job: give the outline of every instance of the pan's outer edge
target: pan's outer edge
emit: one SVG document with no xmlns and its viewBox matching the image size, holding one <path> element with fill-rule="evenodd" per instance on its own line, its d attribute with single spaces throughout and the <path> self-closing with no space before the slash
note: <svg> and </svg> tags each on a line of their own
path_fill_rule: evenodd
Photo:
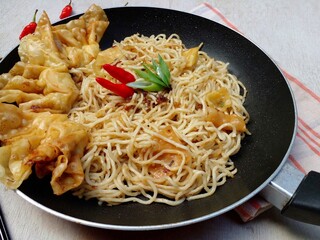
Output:
<svg viewBox="0 0 320 240">
<path fill-rule="evenodd" d="M 267 56 L 270 58 L 273 63 L 278 69 L 281 74 L 285 80 L 288 87 L 290 91 L 294 106 L 295 119 L 294 120 L 295 124 L 292 138 L 288 149 L 277 169 L 274 172 L 266 181 L 248 195 L 235 203 L 230 205 L 227 207 L 216 212 L 194 219 L 183 221 L 176 223 L 165 224 L 148 226 L 128 226 L 105 224 L 97 223 L 80 219 L 63 214 L 49 208 L 37 202 L 29 197 L 18 189 L 15 191 L 18 195 L 26 200 L 35 206 L 51 214 L 66 220 L 84 225 L 98 228 L 120 230 L 137 231 L 166 229 L 171 228 L 189 225 L 209 219 L 215 217 L 231 210 L 247 201 L 261 191 L 278 173 L 284 165 L 288 157 L 289 153 L 292 148 L 294 140 L 296 135 L 297 127 L 297 108 L 292 89 L 279 67 L 272 58 L 265 53 L 260 47 L 251 40 L 245 37 L 257 47 Z M 160 8 L 157 9 L 162 10 L 178 12 L 185 14 L 189 13 L 182 12 L 175 10 Z M 75 18 L 81 15 L 81 14 L 71 17 Z M 228 29 L 231 31 L 238 33 L 232 29 Z M 137 8 L 135 7 L 129 7 L 132 8 Z M 142 7 L 145 8 L 150 8 L 148 7 Z M 67 21 L 68 19 L 63 20 Z M 10 53 L 6 54 L 9 55 Z M 2 58 L 5 59 L 6 57 Z"/>
</svg>

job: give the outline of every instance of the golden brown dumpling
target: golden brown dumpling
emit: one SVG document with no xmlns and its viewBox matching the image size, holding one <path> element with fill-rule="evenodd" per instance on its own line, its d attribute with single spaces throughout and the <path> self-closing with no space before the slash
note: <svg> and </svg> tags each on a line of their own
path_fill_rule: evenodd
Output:
<svg viewBox="0 0 320 240">
<path fill-rule="evenodd" d="M 55 49 L 53 50 L 47 47 L 48 44 L 36 35 L 29 34 L 22 39 L 18 48 L 18 52 L 22 62 L 29 63 L 34 65 L 38 65 L 47 67 L 51 67 L 56 68 L 56 67 L 65 68 L 65 71 L 67 71 L 67 63 L 60 57 L 58 52 Z"/>
<path fill-rule="evenodd" d="M 67 113 L 71 108 L 74 102 L 78 98 L 79 91 L 69 73 L 57 71 L 51 68 L 48 68 L 41 72 L 38 80 L 31 80 L 26 79 L 21 76 L 14 76 L 0 92 L 0 102 L 17 103 L 22 110 L 27 110 L 35 112 L 41 112 L 48 111 L 54 113 Z"/>
<path fill-rule="evenodd" d="M 43 96 L 40 95 L 35 93 L 26 93 L 20 90 L 10 89 L 2 89 L 0 92 L 0 102 L 12 103 L 16 103 L 18 104 L 27 102 L 39 99 Z"/>
<path fill-rule="evenodd" d="M 17 75 L 17 76 L 12 77 L 12 78 L 6 85 L 3 89 L 6 90 L 13 89 L 20 90 L 26 93 L 42 93 L 43 89 L 42 87 L 37 84 L 37 80 L 33 79 L 28 79 L 22 76 Z"/>
<path fill-rule="evenodd" d="M 25 113 L 13 105 L 0 104 L 0 112 L 8 111 L 7 106 L 16 113 L 13 115 L 8 113 L 12 119 L 18 118 L 18 123 L 11 125 L 9 124 L 0 136 L 2 144 L 0 148 L 0 181 L 8 187 L 13 189 L 18 188 L 21 184 L 31 173 L 33 164 L 36 166 L 36 173 L 40 178 L 48 174 L 52 174 L 51 183 L 54 193 L 58 195 L 78 186 L 82 183 L 84 175 L 80 159 L 88 142 L 88 138 L 87 129 L 82 125 L 69 120 L 65 114 L 52 114 L 48 112 L 42 113 Z"/>
<path fill-rule="evenodd" d="M 80 159 L 83 155 L 84 150 L 88 142 L 88 135 L 85 127 L 80 124 L 68 120 L 51 123 L 44 139 L 42 139 L 41 144 L 28 155 L 25 159 L 25 164 L 36 164 L 36 172 L 38 177 L 42 177 L 51 172 L 52 172 L 51 185 L 55 194 L 59 195 L 80 185 L 83 181 L 84 175 Z"/>
<path fill-rule="evenodd" d="M 3 184 L 9 188 L 14 189 L 18 188 L 22 183 L 30 175 L 32 171 L 31 166 L 22 164 L 23 158 L 29 153 L 30 145 L 27 139 L 21 139 L 8 146 L 4 146 L 0 147 L 0 180 Z"/>
<path fill-rule="evenodd" d="M 87 129 L 82 125 L 69 120 L 67 115 L 80 92 L 70 74 L 76 72 L 81 68 L 92 71 L 91 65 L 100 51 L 99 43 L 109 23 L 108 19 L 103 9 L 93 4 L 80 19 L 71 20 L 66 24 L 52 26 L 46 11 L 41 15 L 35 32 L 22 38 L 18 50 L 20 61 L 15 64 L 9 72 L 0 75 L 0 181 L 6 186 L 12 189 L 18 188 L 24 180 L 28 178 L 34 166 L 38 178 L 50 175 L 52 188 L 55 194 L 59 195 L 78 186 L 83 182 L 84 174 L 80 160 L 84 153 L 88 140 Z"/>
<path fill-rule="evenodd" d="M 80 19 L 84 19 L 86 23 L 87 34 L 88 38 L 87 40 L 89 44 L 91 44 L 97 42 L 99 43 L 103 35 L 109 24 L 109 22 L 107 16 L 102 8 L 94 4 L 90 6 L 90 7 Z"/>
<path fill-rule="evenodd" d="M 38 79 L 40 75 L 41 72 L 47 68 L 47 67 L 44 66 L 27 63 L 25 63 L 21 61 L 19 61 L 10 69 L 9 73 L 13 76 L 21 76 L 28 79 Z"/>
<path fill-rule="evenodd" d="M 74 102 L 78 98 L 79 91 L 71 77 L 69 73 L 58 72 L 50 68 L 43 71 L 40 75 L 38 82 L 38 86 L 43 87 L 43 95 L 41 98 L 20 104 L 20 107 L 25 110 L 29 110 L 37 112 L 49 111 L 53 113 L 67 113 L 71 108 Z"/>
<path fill-rule="evenodd" d="M 22 111 L 14 105 L 10 104 L 0 103 L 0 135 L 6 134 L 8 131 L 19 128 L 21 126 L 22 122 Z M 0 139 L 1 141 L 1 136 Z"/>
</svg>

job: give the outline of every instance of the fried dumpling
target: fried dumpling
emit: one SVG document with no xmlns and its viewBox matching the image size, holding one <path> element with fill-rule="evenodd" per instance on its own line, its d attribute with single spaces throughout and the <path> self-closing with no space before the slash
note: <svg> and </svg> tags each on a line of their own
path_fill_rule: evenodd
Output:
<svg viewBox="0 0 320 240">
<path fill-rule="evenodd" d="M 9 188 L 14 189 L 18 188 L 24 180 L 28 178 L 32 171 L 30 166 L 22 164 L 22 160 L 28 153 L 30 145 L 27 139 L 21 139 L 18 141 L 14 142 L 14 144 L 8 146 L 4 146 L 0 147 L 0 180 L 3 184 Z"/>
<path fill-rule="evenodd" d="M 80 48 L 72 47 L 66 47 L 65 49 L 68 60 L 69 67 L 72 68 L 84 67 L 85 66 L 95 59 L 98 54 L 100 50 L 99 46 L 96 42 L 96 44 L 85 45 Z"/>
<path fill-rule="evenodd" d="M 35 79 L 28 79 L 22 76 L 17 75 L 17 76 L 12 77 L 12 78 L 6 85 L 6 86 L 2 89 L 7 90 L 11 89 L 20 90 L 26 93 L 42 93 L 43 89 L 42 87 L 37 84 L 37 80 Z"/>
<path fill-rule="evenodd" d="M 19 55 L 22 62 L 37 65 L 48 67 L 58 68 L 63 69 L 66 71 L 68 70 L 68 64 L 64 57 L 60 53 L 55 37 L 52 31 L 52 26 L 48 16 L 44 10 L 39 20 L 34 34 L 30 34 L 21 39 L 20 44 L 18 50 Z"/>
<path fill-rule="evenodd" d="M 52 26 L 48 16 L 44 10 L 39 20 L 34 34 L 30 34 L 21 39 L 20 44 L 18 48 L 18 52 L 22 62 L 43 66 L 50 67 L 66 67 L 67 72 L 67 64 L 65 60 L 61 56 L 52 31 Z"/>
<path fill-rule="evenodd" d="M 29 63 L 34 65 L 38 65 L 48 67 L 60 67 L 60 68 L 64 67 L 66 72 L 67 70 L 67 63 L 60 57 L 58 52 L 47 47 L 46 41 L 44 41 L 37 35 L 29 34 L 22 39 L 18 48 L 18 52 L 22 62 Z"/>
<path fill-rule="evenodd" d="M 33 165 L 35 165 L 36 173 L 38 177 L 42 177 L 51 173 L 51 183 L 54 193 L 59 195 L 69 190 L 78 186 L 82 183 L 84 175 L 80 159 L 88 142 L 87 128 L 82 125 L 69 120 L 66 114 L 52 114 L 48 112 L 42 113 L 28 113 L 22 112 L 17 106 L 5 104 L 0 104 L 0 115 L 10 114 L 6 118 L 10 120 L 20 119 L 15 123 L 7 124 L 6 128 L 2 130 L 0 137 L 2 144 L 0 148 L 0 181 L 10 188 L 14 189 L 18 188 L 25 179 L 31 174 Z M 8 107 L 15 113 L 7 113 Z M 4 123 L 2 118 L 1 123 Z"/>
<path fill-rule="evenodd" d="M 68 113 L 79 95 L 79 91 L 76 84 L 82 84 L 72 78 L 71 74 L 75 73 L 80 68 L 91 71 L 91 65 L 97 57 L 100 51 L 99 42 L 109 24 L 108 19 L 103 9 L 96 5 L 92 5 L 83 16 L 60 25 L 52 26 L 46 11 L 41 15 L 35 32 L 22 38 L 18 50 L 20 60 L 8 72 L 0 75 L 0 181 L 9 188 L 14 189 L 18 188 L 24 180 L 28 178 L 34 168 L 37 176 L 41 178 L 47 175 L 51 175 L 51 185 L 55 194 L 59 195 L 69 190 L 77 187 L 82 183 L 84 176 L 81 160 L 89 137 L 86 127 L 68 119 Z"/>
<path fill-rule="evenodd" d="M 34 93 L 26 93 L 20 90 L 12 89 L 2 89 L 0 92 L 0 102 L 13 103 L 19 104 L 22 103 L 28 102 L 42 98 L 42 96 L 38 94 Z"/>
<path fill-rule="evenodd" d="M 16 76 L 12 78 L 0 92 L 0 102 L 17 103 L 22 110 L 27 110 L 35 112 L 43 112 L 48 111 L 54 113 L 67 113 L 71 108 L 74 102 L 77 98 L 79 94 L 79 91 L 69 73 L 61 72 L 48 68 L 41 72 L 38 80 L 28 80 L 20 76 Z"/>
<path fill-rule="evenodd" d="M 36 129 L 38 132 L 31 132 L 24 128 L 27 120 L 24 116 L 23 112 L 17 107 L 15 105 L 9 104 L 0 103 L 0 139 L 1 143 L 0 150 L 0 181 L 4 184 L 9 188 L 14 189 L 18 188 L 25 179 L 31 174 L 32 170 L 30 165 L 23 164 L 23 160 L 29 153 L 30 149 L 32 149 L 32 145 L 35 146 L 39 143 L 42 134 L 39 134 L 39 129 Z"/>
<path fill-rule="evenodd" d="M 75 19 L 70 21 L 64 25 L 61 25 L 70 31 L 75 39 L 82 45 L 86 45 L 88 44 L 87 37 L 86 24 L 84 20 L 85 19 Z"/>
<path fill-rule="evenodd" d="M 68 64 L 69 68 L 84 67 L 96 58 L 100 50 L 98 42 L 99 43 L 105 31 L 109 24 L 108 19 L 103 9 L 93 4 L 86 12 L 85 14 L 78 19 L 72 20 L 66 24 L 59 25 L 52 28 L 55 41 L 62 56 Z"/>
<path fill-rule="evenodd" d="M 85 14 L 80 17 L 80 21 L 82 19 L 86 22 L 87 36 L 87 40 L 89 44 L 95 43 L 99 43 L 103 35 L 109 24 L 109 22 L 107 16 L 102 8 L 94 4 L 90 6 L 90 7 L 85 13 Z"/>
<path fill-rule="evenodd" d="M 20 127 L 22 123 L 22 112 L 19 108 L 12 104 L 10 104 L 0 103 L 0 136 L 1 136 L 4 134 L 6 134 L 11 130 L 16 129 Z M 0 139 L 1 141 L 1 137 L 0 137 Z"/>
<path fill-rule="evenodd" d="M 79 91 L 71 77 L 69 73 L 58 72 L 52 69 L 47 69 L 41 73 L 39 78 L 38 85 L 43 88 L 43 95 L 40 99 L 36 99 L 22 104 L 20 106 L 21 108 L 26 110 L 28 109 L 32 111 L 37 112 L 49 111 L 53 113 L 67 113 L 71 108 L 74 102 L 78 98 Z"/>
<path fill-rule="evenodd" d="M 43 12 L 39 20 L 35 31 L 35 35 L 40 39 L 41 39 L 44 44 L 45 44 L 46 48 L 47 49 L 53 52 L 58 52 L 58 49 L 56 45 L 54 40 L 54 36 L 52 32 L 52 26 L 49 18 L 45 10 Z"/>
<path fill-rule="evenodd" d="M 0 75 L 0 90 L 5 87 L 7 83 L 12 77 L 13 76 L 9 73 L 4 73 Z"/>
<path fill-rule="evenodd" d="M 88 135 L 85 127 L 80 124 L 67 120 L 52 123 L 49 127 L 45 137 L 41 142 L 41 144 L 28 155 L 24 160 L 25 164 L 36 164 L 36 173 L 39 178 L 43 177 L 52 171 L 51 185 L 55 194 L 59 195 L 80 185 L 83 181 L 84 175 L 80 159 L 83 155 L 84 150 L 88 142 Z"/>
<path fill-rule="evenodd" d="M 19 61 L 10 69 L 9 73 L 13 76 L 21 76 L 28 79 L 38 79 L 40 75 L 41 72 L 47 68 L 47 67 L 44 66 L 27 63 L 25 63 L 21 61 Z M 62 69 L 61 71 L 63 71 Z"/>
</svg>

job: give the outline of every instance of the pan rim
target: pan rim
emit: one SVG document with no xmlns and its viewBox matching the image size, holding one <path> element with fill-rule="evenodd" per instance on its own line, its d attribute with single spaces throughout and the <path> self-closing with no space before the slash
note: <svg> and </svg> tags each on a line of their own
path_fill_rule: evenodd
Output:
<svg viewBox="0 0 320 240">
<path fill-rule="evenodd" d="M 73 222 L 92 227 L 114 230 L 136 231 L 155 230 L 160 230 L 173 228 L 185 226 L 207 220 L 216 217 L 233 209 L 247 201 L 258 193 L 270 183 L 283 167 L 288 157 L 293 145 L 296 136 L 297 130 L 297 107 L 293 92 L 291 86 L 278 65 L 259 45 L 255 43 L 249 38 L 232 29 L 225 26 L 212 20 L 206 19 L 209 21 L 214 22 L 234 32 L 242 37 L 246 39 L 250 42 L 270 59 L 275 67 L 276 67 L 281 74 L 286 83 L 290 93 L 292 99 L 294 111 L 294 127 L 290 143 L 288 148 L 280 163 L 274 172 L 257 188 L 249 194 L 243 198 L 228 206 L 222 209 L 215 212 L 192 219 L 187 220 L 174 223 L 140 226 L 119 225 L 100 223 L 95 222 L 82 219 L 64 214 L 43 205 L 34 200 L 24 193 L 18 189 L 14 191 L 21 197 L 33 205 L 45 211 L 46 212 L 63 219 Z M 171 9 L 152 7 L 148 7 L 130 6 L 124 8 L 156 9 L 177 12 L 185 14 L 189 14 L 201 18 L 205 18 L 195 14 Z M 18 47 L 14 47 L 0 62 L 1 63 L 13 50 Z M 107 8 L 103 10 L 116 9 L 120 9 L 125 7 L 117 7 L 115 8 Z M 70 17 L 73 18 L 83 14 L 80 14 Z M 63 22 L 68 20 L 67 17 Z M 61 22 L 59 20 L 56 24 Z"/>
</svg>

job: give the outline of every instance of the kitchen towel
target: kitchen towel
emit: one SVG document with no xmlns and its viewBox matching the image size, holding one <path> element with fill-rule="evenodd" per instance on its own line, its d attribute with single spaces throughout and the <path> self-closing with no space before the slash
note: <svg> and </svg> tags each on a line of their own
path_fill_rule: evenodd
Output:
<svg viewBox="0 0 320 240">
<path fill-rule="evenodd" d="M 293 94 L 296 101 L 298 116 L 298 124 L 296 137 L 287 161 L 303 173 L 306 174 L 311 170 L 320 172 L 319 156 L 320 158 L 320 97 L 307 87 L 298 79 L 293 76 L 284 69 L 280 68 L 292 89 Z M 266 201 L 258 195 L 234 209 L 240 216 L 244 223 L 253 219 L 263 212 L 272 207 L 272 205 Z M 227 19 L 219 10 L 208 3 L 202 3 L 191 11 L 192 14 L 198 15 L 222 24 L 245 36 L 237 27 L 237 26 Z"/>
</svg>

